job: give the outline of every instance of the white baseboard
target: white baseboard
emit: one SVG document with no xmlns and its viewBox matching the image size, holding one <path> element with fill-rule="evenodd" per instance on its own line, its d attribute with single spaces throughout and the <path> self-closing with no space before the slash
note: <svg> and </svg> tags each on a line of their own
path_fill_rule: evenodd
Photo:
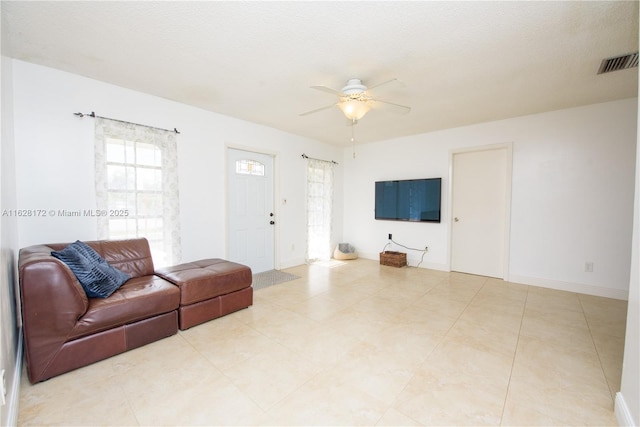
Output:
<svg viewBox="0 0 640 427">
<path fill-rule="evenodd" d="M 521 276 L 511 274 L 508 279 L 509 282 L 535 286 L 584 294 L 622 300 L 628 300 L 628 290 L 607 288 L 591 285 L 538 278 L 533 277 Z"/>
<path fill-rule="evenodd" d="M 379 253 L 367 253 L 359 252 L 359 257 L 362 258 L 366 259 L 379 261 L 380 256 Z"/>
<path fill-rule="evenodd" d="M 598 286 L 547 279 L 510 274 L 505 280 L 510 282 L 553 289 L 609 298 L 623 300 L 628 300 L 628 290 L 607 288 Z M 432 269 L 442 271 L 450 271 L 449 265 L 424 261 L 420 264 L 420 268 Z M 379 260 L 379 253 L 360 253 L 360 257 L 373 260 Z M 419 257 L 408 255 L 408 262 L 410 266 L 416 266 L 420 261 Z"/>
<path fill-rule="evenodd" d="M 615 398 L 615 406 L 614 410 L 615 412 L 616 420 L 619 426 L 637 427 L 634 423 L 634 421 L 631 415 L 630 411 L 622 394 L 618 391 Z"/>
<path fill-rule="evenodd" d="M 413 258 L 408 258 L 407 262 L 410 267 L 415 267 L 434 270 L 449 272 L 449 268 L 445 264 L 433 263 L 425 261 L 419 262 L 422 260 Z"/>
<path fill-rule="evenodd" d="M 18 335 L 18 345 L 13 376 L 12 387 L 9 394 L 8 405 L 9 403 L 7 421 L 9 426 L 17 426 L 19 410 L 19 405 L 20 389 L 23 355 L 23 341 L 22 337 L 23 331 L 20 327 Z"/>
<path fill-rule="evenodd" d="M 552 289 L 572 292 L 621 300 L 628 300 L 628 290 L 607 288 L 598 286 L 547 279 L 510 274 L 505 280 L 510 282 Z M 423 268 L 444 271 L 450 271 L 449 266 L 445 264 L 433 263 L 427 261 L 423 261 L 418 268 Z M 360 252 L 358 257 L 373 260 L 379 261 L 379 253 Z M 408 265 L 414 267 L 420 262 L 420 257 L 408 254 Z"/>
<path fill-rule="evenodd" d="M 421 256 L 417 255 L 407 254 L 407 262 L 410 267 L 416 267 L 420 262 L 419 268 L 429 269 L 443 271 L 449 271 L 448 266 L 444 264 L 428 262 L 427 260 L 421 260 Z M 379 253 L 359 253 L 359 257 L 362 258 L 372 260 L 379 261 L 380 257 Z"/>
<path fill-rule="evenodd" d="M 280 262 L 279 265 L 278 269 L 284 269 L 294 267 L 305 264 L 306 262 L 304 258 L 296 258 L 298 259 L 293 259 Z"/>
</svg>

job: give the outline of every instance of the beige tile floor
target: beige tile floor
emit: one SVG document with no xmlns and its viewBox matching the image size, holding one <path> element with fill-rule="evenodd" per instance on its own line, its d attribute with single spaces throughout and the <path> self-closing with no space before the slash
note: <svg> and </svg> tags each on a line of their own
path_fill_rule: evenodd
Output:
<svg viewBox="0 0 640 427">
<path fill-rule="evenodd" d="M 616 425 L 612 403 L 620 382 L 627 302 L 509 283 L 484 277 L 411 268 L 383 267 L 375 261 L 360 259 L 332 266 L 301 266 L 285 270 L 301 278 L 254 292 L 254 306 L 138 349 L 31 386 L 23 375 L 19 411 L 19 425 L 409 425 Z"/>
</svg>

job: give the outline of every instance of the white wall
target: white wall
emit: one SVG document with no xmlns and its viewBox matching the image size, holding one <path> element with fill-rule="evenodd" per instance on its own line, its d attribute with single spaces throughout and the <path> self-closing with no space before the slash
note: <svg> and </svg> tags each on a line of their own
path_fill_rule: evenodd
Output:
<svg viewBox="0 0 640 427">
<path fill-rule="evenodd" d="M 640 149 L 636 154 L 636 184 L 633 235 L 631 270 L 631 276 L 630 280 L 624 354 L 621 383 L 621 390 L 616 396 L 615 407 L 616 417 L 619 425 L 634 426 L 640 426 L 640 166 Z"/>
<path fill-rule="evenodd" d="M 339 160 L 342 151 L 329 145 L 269 128 L 52 69 L 16 60 L 13 64 L 14 74 L 15 127 L 18 209 L 60 210 L 95 209 L 93 142 L 93 118 L 77 118 L 73 113 L 95 111 L 97 115 L 158 127 L 179 130 L 178 143 L 182 248 L 183 261 L 226 256 L 226 147 L 230 146 L 274 154 L 276 158 L 276 261 L 281 268 L 303 263 L 305 251 L 305 208 L 306 162 L 300 157 L 303 152 L 312 157 Z M 20 247 L 39 243 L 96 239 L 96 224 L 94 218 L 62 217 L 19 218 Z M 339 241 L 342 234 L 342 195 L 340 186 L 336 186 L 336 203 L 334 207 L 338 220 L 333 228 L 334 242 Z M 335 174 L 336 182 L 342 182 L 342 166 L 337 166 Z"/>
<path fill-rule="evenodd" d="M 0 407 L 0 425 L 7 426 L 16 424 L 18 413 L 18 394 L 21 371 L 20 334 L 19 311 L 16 304 L 17 286 L 17 269 L 16 265 L 18 248 L 17 217 L 8 215 L 3 211 L 15 205 L 16 198 L 14 142 L 12 120 L 13 116 L 12 107 L 12 64 L 3 57 L 0 76 L 2 97 L 1 109 L 0 184 L 0 213 L 2 213 L 0 220 L 0 367 L 5 372 L 7 396 L 5 405 Z"/>
<path fill-rule="evenodd" d="M 344 149 L 343 162 L 345 166 L 344 240 L 354 244 L 363 257 L 376 259 L 387 242 L 389 232 L 398 243 L 415 248 L 430 247 L 421 266 L 449 270 L 449 172 L 450 152 L 455 149 L 511 142 L 513 146 L 513 165 L 509 277 L 512 281 L 617 298 L 626 299 L 629 281 L 636 137 L 637 98 L 625 100 L 539 114 L 441 131 L 358 146 L 353 160 L 351 149 Z M 374 221 L 374 182 L 378 180 L 443 177 L 442 224 Z M 422 253 L 408 251 L 409 265 L 416 265 Z M 584 272 L 586 260 L 594 263 L 594 272 Z"/>
</svg>

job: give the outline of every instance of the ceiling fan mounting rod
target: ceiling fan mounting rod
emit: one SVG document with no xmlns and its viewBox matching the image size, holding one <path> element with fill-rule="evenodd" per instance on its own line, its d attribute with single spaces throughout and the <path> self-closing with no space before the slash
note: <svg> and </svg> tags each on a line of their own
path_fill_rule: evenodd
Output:
<svg viewBox="0 0 640 427">
<path fill-rule="evenodd" d="M 355 125 L 359 122 L 354 118 L 352 119 L 351 132 L 351 141 L 353 149 L 353 156 L 354 160 L 356 158 L 355 147 Z"/>
</svg>

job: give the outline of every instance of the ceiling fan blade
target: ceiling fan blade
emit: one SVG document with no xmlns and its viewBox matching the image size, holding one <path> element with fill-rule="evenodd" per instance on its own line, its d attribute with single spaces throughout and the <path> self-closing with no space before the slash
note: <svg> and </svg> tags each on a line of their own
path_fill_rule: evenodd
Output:
<svg viewBox="0 0 640 427">
<path fill-rule="evenodd" d="M 316 109 L 303 113 L 299 114 L 300 116 L 304 116 L 308 115 L 328 109 L 333 108 L 333 107 L 338 104 L 331 104 L 331 105 L 323 107 Z"/>
<path fill-rule="evenodd" d="M 369 90 L 385 85 L 393 82 L 397 82 L 400 83 L 400 82 L 397 78 L 393 78 L 393 79 L 388 80 L 377 84 L 372 86 L 368 87 L 368 91 Z"/>
<path fill-rule="evenodd" d="M 410 107 L 390 102 L 377 99 L 372 99 L 373 102 L 384 104 L 384 107 L 390 111 L 400 114 L 407 114 L 411 111 Z"/>
<path fill-rule="evenodd" d="M 324 86 L 311 86 L 311 88 L 328 93 L 339 96 L 343 95 L 342 94 L 341 92 L 331 88 Z"/>
</svg>

